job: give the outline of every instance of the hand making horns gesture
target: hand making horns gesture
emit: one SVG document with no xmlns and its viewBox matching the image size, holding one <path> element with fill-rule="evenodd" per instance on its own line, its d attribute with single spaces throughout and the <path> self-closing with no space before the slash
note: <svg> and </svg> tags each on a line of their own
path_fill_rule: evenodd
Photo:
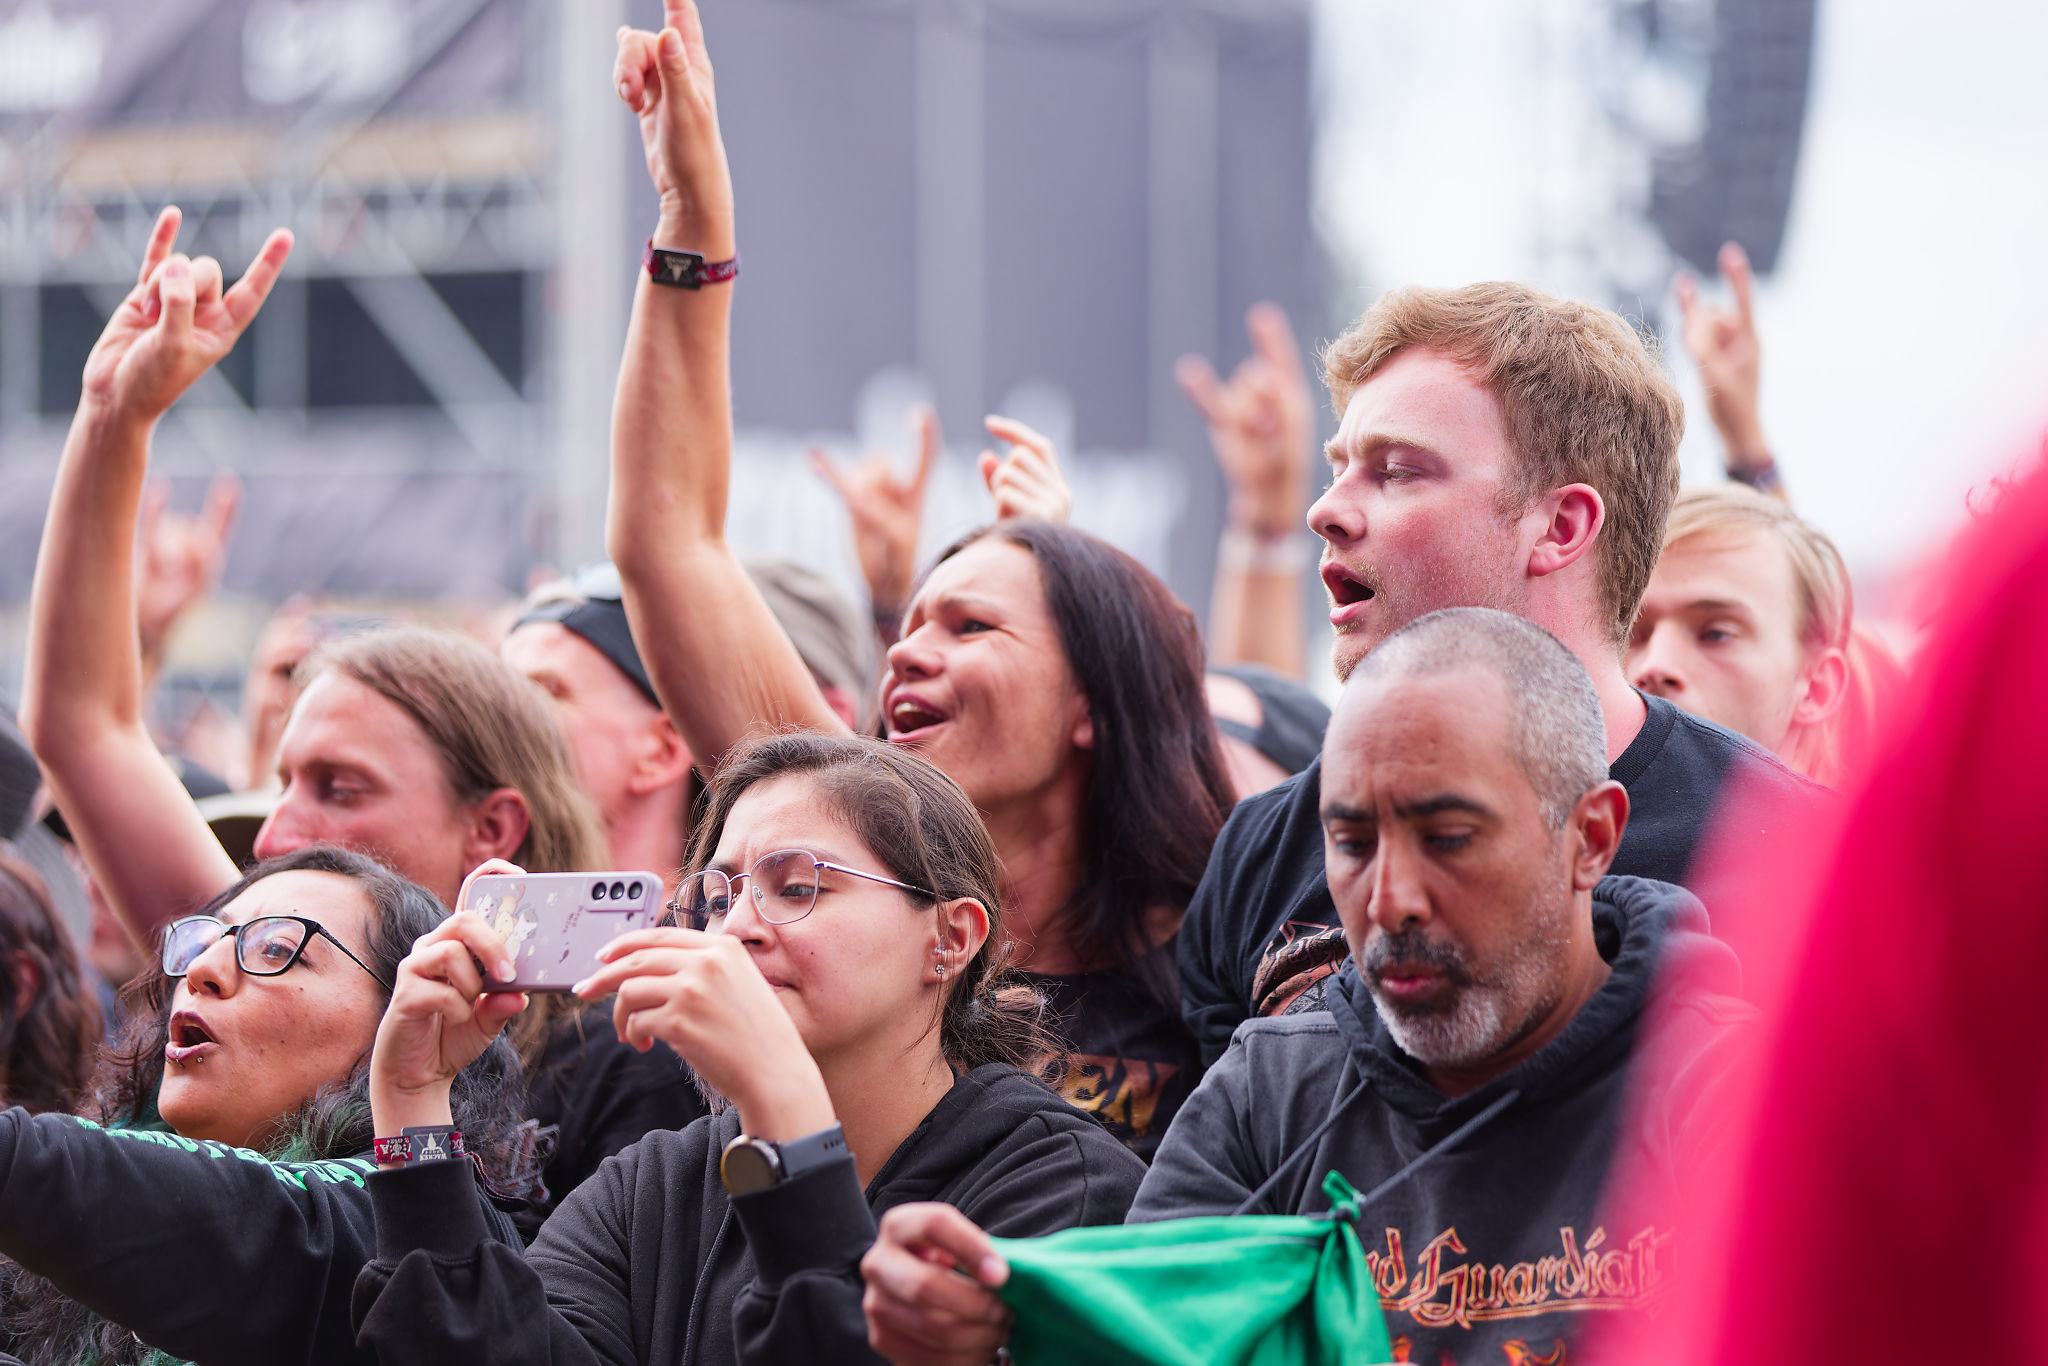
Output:
<svg viewBox="0 0 2048 1366">
<path fill-rule="evenodd" d="M 207 370 L 228 353 L 264 303 L 292 247 L 292 233 L 281 228 L 271 233 L 239 282 L 226 290 L 221 264 L 211 256 L 190 257 L 173 251 L 181 222 L 181 211 L 174 206 L 163 209 L 151 232 L 135 286 L 115 310 L 89 356 L 83 374 L 84 401 L 105 406 L 122 417 L 153 423 Z"/>
<path fill-rule="evenodd" d="M 713 77 L 697 6 L 689 0 L 664 0 L 664 26 L 659 33 L 621 27 L 614 76 L 621 99 L 638 114 L 649 172 L 659 198 L 662 223 L 689 229 L 690 249 L 706 253 L 708 260 L 730 257 L 734 197 L 718 122 Z"/>
</svg>

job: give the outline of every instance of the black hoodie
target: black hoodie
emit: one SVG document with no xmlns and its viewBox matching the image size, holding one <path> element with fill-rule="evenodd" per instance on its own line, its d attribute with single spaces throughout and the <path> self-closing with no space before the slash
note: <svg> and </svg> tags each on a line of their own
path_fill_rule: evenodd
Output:
<svg viewBox="0 0 2048 1366">
<path fill-rule="evenodd" d="M 1715 1137 L 1719 1095 L 1751 1008 L 1737 1000 L 1740 972 L 1727 946 L 1709 937 L 1700 903 L 1678 886 L 1610 876 L 1593 893 L 1596 940 L 1613 971 L 1555 1039 L 1513 1070 L 1462 1097 L 1446 1099 L 1392 1040 L 1354 963 L 1333 979 L 1326 1011 L 1246 1021 L 1168 1131 L 1131 1213 L 1132 1222 L 1233 1212 L 1291 1156 L 1296 1157 L 1258 1213 L 1323 1213 L 1329 1206 L 1318 1185 L 1332 1168 L 1367 1192 L 1482 1115 L 1480 1125 L 1367 1207 L 1358 1225 L 1397 1350 L 1406 1339 L 1409 1360 L 1433 1366 L 1565 1361 L 1588 1312 L 1654 1306 L 1668 1290 L 1674 1253 L 1670 1226 L 1602 1218 L 1604 1178 L 1623 1154 L 1658 1187 L 1681 1179 Z M 1629 1092 L 1631 1057 L 1653 1046 L 1659 1063 Z M 1654 965 L 1658 984 L 1653 1030 L 1643 1029 Z M 1314 1131 L 1340 1106 L 1342 1116 L 1305 1152 Z"/>
<path fill-rule="evenodd" d="M 274 1163 L 251 1151 L 150 1130 L 102 1129 L 78 1118 L 0 1111 L 0 1251 L 81 1303 L 173 1356 L 218 1366 L 364 1363 L 372 1359 L 356 1347 L 347 1309 L 347 1293 L 373 1250 L 375 1226 L 365 1179 L 373 1164 L 366 1158 Z M 448 1163 L 451 1197 L 466 1204 L 482 1238 L 499 1239 L 511 1253 L 519 1244 L 511 1222 L 489 1205 L 467 1162 Z"/>
<path fill-rule="evenodd" d="M 563 1202 L 522 1260 L 515 1249 L 489 1242 L 449 1163 L 377 1173 L 370 1179 L 378 1220 L 378 1258 L 363 1269 L 353 1296 L 359 1339 L 381 1362 L 521 1366 L 525 1363 L 863 1363 L 880 1361 L 868 1347 L 858 1264 L 885 1209 L 911 1201 L 944 1200 L 998 1236 L 1026 1236 L 1123 1219 L 1144 1172 L 1143 1164 L 1099 1125 L 1044 1085 L 1012 1069 L 991 1064 L 963 1075 L 862 1192 L 852 1156 L 737 1200 L 727 1197 L 718 1173 L 718 1155 L 740 1128 L 734 1108 L 698 1121 L 681 1132 L 654 1133 L 607 1162 Z"/>
</svg>

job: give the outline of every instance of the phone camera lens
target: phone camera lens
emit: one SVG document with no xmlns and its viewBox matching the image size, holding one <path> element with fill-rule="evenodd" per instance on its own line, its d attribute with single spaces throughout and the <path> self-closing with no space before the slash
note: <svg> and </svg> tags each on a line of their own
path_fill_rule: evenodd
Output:
<svg viewBox="0 0 2048 1366">
<path fill-rule="evenodd" d="M 643 889 L 643 883 L 636 881 L 628 885 L 627 892 L 627 899 L 637 900 L 641 897 Z"/>
<path fill-rule="evenodd" d="M 606 884 L 600 882 L 593 885 L 591 895 L 591 899 L 594 901 L 605 899 L 606 893 Z"/>
<path fill-rule="evenodd" d="M 610 888 L 610 894 L 613 899 L 624 899 L 625 895 L 625 888 L 623 882 L 613 882 Z"/>
</svg>

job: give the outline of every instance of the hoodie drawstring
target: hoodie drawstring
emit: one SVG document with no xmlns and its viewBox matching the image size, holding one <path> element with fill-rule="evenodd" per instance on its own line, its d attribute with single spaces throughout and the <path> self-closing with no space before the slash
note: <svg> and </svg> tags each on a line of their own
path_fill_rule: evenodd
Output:
<svg viewBox="0 0 2048 1366">
<path fill-rule="evenodd" d="M 1445 1138 L 1425 1149 L 1400 1169 L 1357 1200 L 1357 1209 L 1363 1209 L 1406 1180 L 1430 1161 L 1448 1151 L 1512 1105 L 1520 1096 L 1519 1090 L 1509 1090 Z M 1283 1176 L 1306 1154 L 1310 1153 L 1337 1121 L 1370 1086 L 1369 1080 L 1361 1078 L 1360 1082 L 1334 1107 L 1322 1123 L 1282 1161 L 1257 1190 L 1233 1211 L 1233 1215 L 1246 1214 L 1266 1201 Z"/>
</svg>

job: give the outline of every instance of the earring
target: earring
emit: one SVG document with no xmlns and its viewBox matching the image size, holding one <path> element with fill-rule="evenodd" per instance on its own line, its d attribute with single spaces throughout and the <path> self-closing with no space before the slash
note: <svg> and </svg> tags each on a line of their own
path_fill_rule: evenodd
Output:
<svg viewBox="0 0 2048 1366">
<path fill-rule="evenodd" d="M 935 954 L 938 959 L 935 969 L 935 973 L 938 978 L 943 979 L 946 973 L 945 952 L 943 948 L 935 948 Z"/>
</svg>

